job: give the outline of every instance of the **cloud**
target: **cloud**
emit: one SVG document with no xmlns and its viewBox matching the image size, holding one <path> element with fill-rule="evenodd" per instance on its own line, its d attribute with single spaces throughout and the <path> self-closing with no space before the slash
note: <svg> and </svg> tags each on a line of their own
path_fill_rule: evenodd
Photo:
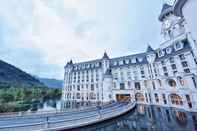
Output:
<svg viewBox="0 0 197 131">
<path fill-rule="evenodd" d="M 0 49 L 0 53 L 2 53 L 2 58 L 7 60 L 15 64 L 33 74 L 38 74 L 42 76 L 54 77 L 56 76 L 62 78 L 63 72 L 63 67 L 66 61 L 72 58 L 75 61 L 82 61 L 102 57 L 102 53 L 106 50 L 113 56 L 125 52 L 130 52 L 128 48 L 132 46 L 136 47 L 135 43 L 130 44 L 129 40 L 139 42 L 139 41 L 134 38 L 142 39 L 138 37 L 143 37 L 141 33 L 137 33 L 139 27 L 139 23 L 134 23 L 136 22 L 133 18 L 143 17 L 144 12 L 137 14 L 131 10 L 133 3 L 129 0 L 122 1 L 116 0 L 72 0 L 10 0 L 1 2 L 0 9 L 0 18 L 4 21 L 2 24 L 6 29 L 1 35 L 1 39 L 5 49 Z M 13 59 L 20 59 L 24 62 L 19 62 Z M 129 15 L 134 17 L 132 18 L 128 18 Z M 140 7 L 139 3 L 135 4 Z M 6 51 L 8 55 L 5 55 Z M 129 27 L 132 28 L 130 31 Z M 36 65 L 36 67 L 31 67 Z"/>
</svg>

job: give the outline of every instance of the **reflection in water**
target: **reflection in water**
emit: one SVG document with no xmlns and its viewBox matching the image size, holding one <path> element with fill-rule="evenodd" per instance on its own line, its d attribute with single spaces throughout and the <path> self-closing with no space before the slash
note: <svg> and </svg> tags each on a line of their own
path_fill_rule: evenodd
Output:
<svg viewBox="0 0 197 131">
<path fill-rule="evenodd" d="M 138 105 L 136 109 L 135 109 L 131 112 L 130 113 L 116 119 L 107 121 L 97 124 L 90 126 L 77 129 L 73 129 L 72 131 L 197 131 L 197 113 L 185 112 L 182 110 L 177 110 L 170 108 L 166 108 L 155 106 L 150 106 Z"/>
</svg>

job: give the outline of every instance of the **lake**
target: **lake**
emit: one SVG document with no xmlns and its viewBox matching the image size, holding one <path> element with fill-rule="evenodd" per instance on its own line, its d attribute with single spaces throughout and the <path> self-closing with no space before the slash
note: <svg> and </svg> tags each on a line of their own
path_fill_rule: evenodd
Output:
<svg viewBox="0 0 197 131">
<path fill-rule="evenodd" d="M 136 109 L 135 109 L 131 112 L 125 115 L 115 119 L 106 121 L 101 123 L 90 126 L 77 129 L 73 129 L 72 131 L 197 131 L 197 113 L 187 112 L 178 109 L 170 108 L 163 107 L 153 106 L 138 105 Z"/>
</svg>

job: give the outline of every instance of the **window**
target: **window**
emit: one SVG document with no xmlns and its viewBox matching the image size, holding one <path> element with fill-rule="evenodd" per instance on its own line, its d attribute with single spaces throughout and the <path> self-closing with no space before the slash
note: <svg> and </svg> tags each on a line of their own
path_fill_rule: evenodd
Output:
<svg viewBox="0 0 197 131">
<path fill-rule="evenodd" d="M 195 79 L 196 78 L 192 77 L 192 80 L 195 88 L 197 88 L 197 84 Z"/>
<path fill-rule="evenodd" d="M 120 83 L 120 90 L 124 90 L 125 88 L 125 84 L 124 83 Z"/>
<path fill-rule="evenodd" d="M 159 79 L 158 78 L 158 82 L 161 88 L 162 85 L 161 80 Z"/>
<path fill-rule="evenodd" d="M 152 83 L 153 89 L 155 89 L 155 84 L 153 80 Z"/>
<path fill-rule="evenodd" d="M 183 48 L 183 43 L 181 42 L 177 42 L 175 45 L 175 49 L 178 50 L 179 50 Z"/>
<path fill-rule="evenodd" d="M 168 73 L 164 73 L 164 74 L 167 78 L 168 74 Z"/>
<path fill-rule="evenodd" d="M 160 64 L 165 65 L 165 62 L 163 61 L 160 62 L 162 63 Z"/>
<path fill-rule="evenodd" d="M 164 72 L 167 72 L 167 67 L 164 66 L 163 69 Z"/>
<path fill-rule="evenodd" d="M 140 90 L 141 89 L 140 84 L 139 82 L 135 82 L 135 88 L 136 90 Z"/>
<path fill-rule="evenodd" d="M 176 65 L 174 64 L 172 64 L 171 67 L 173 70 L 177 69 Z"/>
<path fill-rule="evenodd" d="M 190 69 L 188 68 L 186 69 L 184 69 L 185 74 L 186 73 L 190 73 Z"/>
<path fill-rule="evenodd" d="M 170 47 L 169 47 L 166 49 L 166 53 L 169 54 L 172 52 L 172 48 Z"/>
<path fill-rule="evenodd" d="M 186 95 L 186 97 L 189 108 L 192 108 L 192 103 L 189 95 Z"/>
<path fill-rule="evenodd" d="M 158 51 L 158 55 L 159 57 L 163 57 L 165 53 L 163 50 L 159 50 L 161 51 Z"/>
<path fill-rule="evenodd" d="M 114 79 L 117 80 L 118 78 L 118 73 L 115 73 L 114 75 Z"/>
<path fill-rule="evenodd" d="M 164 104 L 167 104 L 167 102 L 165 94 L 162 94 Z"/>
<path fill-rule="evenodd" d="M 154 96 L 155 94 L 155 100 L 158 104 L 159 100 L 158 94 L 156 94 L 155 92 Z"/>
<path fill-rule="evenodd" d="M 176 81 L 172 79 L 171 78 L 168 82 L 169 86 L 174 87 L 176 87 Z"/>
<path fill-rule="evenodd" d="M 127 82 L 129 89 L 131 86 L 131 82 L 129 81 Z"/>
<path fill-rule="evenodd" d="M 182 63 L 183 68 L 184 67 L 188 67 L 188 65 L 186 61 L 185 61 L 183 62 Z"/>
<path fill-rule="evenodd" d="M 180 60 L 185 60 L 185 58 L 184 54 L 180 54 L 182 55 L 179 55 Z"/>
<path fill-rule="evenodd" d="M 77 93 L 77 99 L 80 99 L 80 93 Z"/>
<path fill-rule="evenodd" d="M 77 90 L 80 91 L 80 87 L 81 86 L 77 85 Z"/>
<path fill-rule="evenodd" d="M 169 61 L 170 59 L 170 63 L 174 63 L 174 58 L 172 57 L 170 57 Z"/>
<path fill-rule="evenodd" d="M 183 105 L 183 103 L 182 99 L 179 95 L 175 94 L 171 94 L 170 96 L 171 100 L 171 103 L 175 105 Z"/>
<path fill-rule="evenodd" d="M 148 96 L 146 92 L 145 95 L 146 101 L 148 104 Z"/>
<path fill-rule="evenodd" d="M 183 87 L 185 83 L 182 77 L 178 77 L 179 78 L 177 78 L 179 82 Z"/>
<path fill-rule="evenodd" d="M 113 83 L 114 87 L 115 89 L 116 87 L 116 82 Z"/>
<path fill-rule="evenodd" d="M 127 72 L 127 75 L 128 79 L 131 79 L 131 72 Z"/>
<path fill-rule="evenodd" d="M 94 84 L 91 84 L 91 91 L 94 91 Z"/>
</svg>

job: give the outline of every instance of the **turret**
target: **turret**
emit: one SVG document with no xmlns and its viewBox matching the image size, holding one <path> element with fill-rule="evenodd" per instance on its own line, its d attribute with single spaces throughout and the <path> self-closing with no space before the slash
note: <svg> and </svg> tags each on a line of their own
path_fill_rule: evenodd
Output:
<svg viewBox="0 0 197 131">
<path fill-rule="evenodd" d="M 103 93 L 102 91 L 103 95 L 103 100 L 101 101 L 105 102 L 103 103 L 108 102 L 112 100 L 112 93 L 113 79 L 111 69 L 107 69 L 104 75 L 103 86 Z"/>
<path fill-rule="evenodd" d="M 170 40 L 179 35 L 185 33 L 184 20 L 183 14 L 182 12 L 182 8 L 185 3 L 188 0 L 165 0 L 165 4 L 164 2 L 163 7 L 159 17 L 159 19 L 162 23 L 162 28 L 161 32 L 163 36 L 164 40 L 165 41 Z"/>
<path fill-rule="evenodd" d="M 103 56 L 102 61 L 103 72 L 104 74 L 107 70 L 108 69 L 110 68 L 110 59 L 107 54 L 106 51 Z"/>
<path fill-rule="evenodd" d="M 147 55 L 146 56 L 147 60 L 149 63 L 150 64 L 151 64 L 155 61 L 156 57 L 155 49 L 154 51 L 153 48 L 149 45 L 148 45 L 146 53 Z"/>
</svg>

